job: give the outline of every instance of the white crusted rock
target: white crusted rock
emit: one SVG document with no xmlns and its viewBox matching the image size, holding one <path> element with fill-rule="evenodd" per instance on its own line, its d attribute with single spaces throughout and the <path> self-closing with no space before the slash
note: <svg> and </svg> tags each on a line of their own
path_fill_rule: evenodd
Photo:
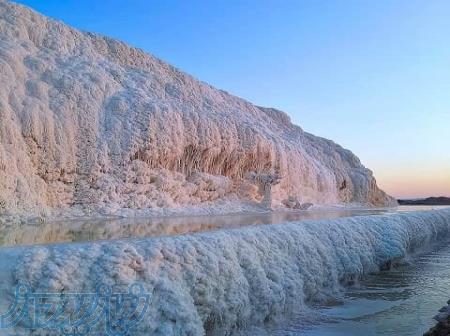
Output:
<svg viewBox="0 0 450 336">
<path fill-rule="evenodd" d="M 110 38 L 78 31 L 22 6 L 0 0 L 0 211 L 18 214 L 39 215 L 48 210 L 92 212 L 106 207 L 110 209 L 172 207 L 224 200 L 240 192 L 246 174 L 253 171 L 259 173 L 274 170 L 280 174 L 281 182 L 271 190 L 273 202 L 278 204 L 291 194 L 302 202 L 312 202 L 316 204 L 361 203 L 376 205 L 388 205 L 394 201 L 378 188 L 370 170 L 366 169 L 354 154 L 331 141 L 311 135 L 291 123 L 287 114 L 273 109 L 262 108 L 203 83 L 142 51 Z M 206 174 L 210 181 L 200 185 L 188 181 L 193 174 Z"/>
<path fill-rule="evenodd" d="M 319 221 L 292 222 L 281 225 L 252 226 L 239 229 L 210 231 L 198 234 L 171 236 L 157 238 L 75 244 L 58 244 L 17 249 L 21 252 L 14 259 L 6 253 L 12 249 L 5 249 L 1 255 L 3 275 L 11 274 L 11 282 L 0 282 L 0 287 L 12 291 L 17 283 L 27 283 L 35 293 L 92 292 L 98 285 L 125 286 L 138 282 L 152 295 L 151 309 L 140 325 L 141 330 L 132 335 L 230 335 L 239 328 L 259 325 L 305 312 L 309 303 L 328 298 L 342 289 L 342 284 L 353 281 L 363 274 L 373 272 L 424 248 L 436 241 L 450 237 L 450 209 L 443 210 L 403 213 L 380 216 L 365 216 Z M 0 307 L 8 297 L 0 295 Z M 440 313 L 439 320 L 445 319 L 448 313 Z"/>
</svg>

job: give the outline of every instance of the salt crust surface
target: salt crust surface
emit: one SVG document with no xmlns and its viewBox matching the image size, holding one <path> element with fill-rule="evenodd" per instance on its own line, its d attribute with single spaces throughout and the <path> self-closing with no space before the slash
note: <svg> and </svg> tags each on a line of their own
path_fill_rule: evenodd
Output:
<svg viewBox="0 0 450 336">
<path fill-rule="evenodd" d="M 3 260 L 10 262 L 2 276 L 11 275 L 5 286 L 10 290 L 18 283 L 28 283 L 36 292 L 92 292 L 98 284 L 126 286 L 139 281 L 152 296 L 151 314 L 142 323 L 135 335 L 176 335 L 233 334 L 250 327 L 262 326 L 304 311 L 311 302 L 324 299 L 339 292 L 347 281 L 356 279 L 364 273 L 375 271 L 390 262 L 404 258 L 427 247 L 438 240 L 448 238 L 450 233 L 450 209 L 387 215 L 354 217 L 331 220 L 278 224 L 150 239 L 47 246 L 23 248 Z M 9 295 L 1 295 L 4 300 Z"/>
<path fill-rule="evenodd" d="M 133 215 L 143 212 L 169 214 L 191 209 L 204 213 L 238 211 L 252 208 L 261 199 L 256 186 L 245 180 L 246 173 L 276 170 L 282 181 L 273 189 L 275 206 L 290 196 L 319 205 L 344 204 L 391 205 L 394 201 L 378 188 L 371 172 L 349 151 L 329 140 L 314 136 L 293 125 L 285 113 L 273 109 L 260 107 L 203 83 L 142 51 L 110 38 L 78 31 L 19 5 L 0 0 L 0 213 L 9 216 L 30 216 L 110 214 Z M 151 317 L 143 322 L 137 335 L 194 335 L 231 333 L 242 328 L 270 323 L 303 309 L 313 300 L 321 300 L 339 291 L 344 282 L 417 250 L 450 233 L 450 210 L 427 212 L 339 219 L 325 221 L 262 226 L 161 238 L 65 245 L 54 245 L 15 249 L 3 249 L 0 306 L 4 307 L 11 296 L 6 293 L 18 283 L 27 282 L 35 291 L 92 291 L 98 283 L 126 285 L 138 281 L 153 295 Z"/>
<path fill-rule="evenodd" d="M 247 173 L 275 171 L 281 175 L 281 182 L 272 189 L 275 207 L 289 197 L 316 204 L 338 204 L 357 203 L 369 205 L 389 205 L 395 202 L 378 188 L 370 170 L 366 169 L 354 154 L 329 140 L 311 135 L 292 123 L 286 113 L 274 109 L 259 107 L 195 79 L 147 53 L 110 38 L 79 31 L 43 16 L 27 8 L 4 0 L 0 2 L 0 214 L 33 216 L 103 214 L 132 214 L 137 211 L 160 214 L 165 209 L 211 208 L 216 212 L 238 211 L 249 202 L 259 202 L 261 197 L 257 187 L 245 179 Z"/>
</svg>

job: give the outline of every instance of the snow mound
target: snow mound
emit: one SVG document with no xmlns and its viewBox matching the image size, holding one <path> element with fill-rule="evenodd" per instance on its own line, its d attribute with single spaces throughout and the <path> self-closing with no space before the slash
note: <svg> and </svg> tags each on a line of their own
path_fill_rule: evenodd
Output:
<svg viewBox="0 0 450 336">
<path fill-rule="evenodd" d="M 124 286 L 134 283 L 141 283 L 152 296 L 151 310 L 135 335 L 218 335 L 231 334 L 238 329 L 274 322 L 292 313 L 304 310 L 311 301 L 321 300 L 339 291 L 342 285 L 368 272 L 376 271 L 392 262 L 428 246 L 435 241 L 450 237 L 450 209 L 436 211 L 416 212 L 379 216 L 364 216 L 332 220 L 270 225 L 240 229 L 152 239 L 34 247 L 25 250 L 15 263 L 14 283 L 27 283 L 37 292 L 92 292 L 98 284 Z"/>
<path fill-rule="evenodd" d="M 356 156 L 331 141 L 308 134 L 293 124 L 285 113 L 272 109 L 262 108 L 203 83 L 142 51 L 110 38 L 81 32 L 43 16 L 23 6 L 0 0 L 0 207 L 0 213 L 47 214 L 53 210 L 95 210 L 106 208 L 111 214 L 120 209 L 168 208 L 205 203 L 236 196 L 243 200 L 260 201 L 259 190 L 244 179 L 248 172 L 277 171 L 282 177 L 281 183 L 274 188 L 274 203 L 293 197 L 304 203 L 309 202 L 316 204 L 361 203 L 376 205 L 392 204 L 393 200 L 378 189 L 371 172 L 362 165 Z"/>
</svg>

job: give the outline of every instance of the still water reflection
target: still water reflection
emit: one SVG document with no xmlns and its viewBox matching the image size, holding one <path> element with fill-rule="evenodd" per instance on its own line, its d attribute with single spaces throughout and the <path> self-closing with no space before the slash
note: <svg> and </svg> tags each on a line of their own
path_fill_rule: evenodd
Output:
<svg viewBox="0 0 450 336">
<path fill-rule="evenodd" d="M 211 230 L 266 224 L 277 224 L 295 221 L 329 219 L 342 217 L 385 214 L 400 211 L 407 211 L 433 209 L 439 207 L 400 207 L 391 209 L 352 209 L 316 210 L 292 212 L 275 212 L 256 214 L 247 214 L 216 216 L 177 217 L 129 218 L 101 219 L 93 219 L 57 221 L 45 223 L 25 223 L 21 224 L 13 223 L 0 226 L 0 246 L 79 242 L 88 241 L 148 237 L 182 234 Z"/>
</svg>

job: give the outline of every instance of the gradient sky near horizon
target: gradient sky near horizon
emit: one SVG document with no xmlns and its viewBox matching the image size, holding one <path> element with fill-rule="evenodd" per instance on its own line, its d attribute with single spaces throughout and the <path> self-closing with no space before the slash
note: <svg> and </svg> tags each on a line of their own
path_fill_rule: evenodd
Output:
<svg viewBox="0 0 450 336">
<path fill-rule="evenodd" d="M 282 0 L 201 0 L 109 0 L 19 0 L 18 2 L 82 30 L 95 32 L 114 37 L 141 48 L 155 55 L 202 80 L 259 105 L 275 107 L 288 113 L 294 122 L 307 131 L 333 140 L 354 152 L 366 166 L 373 170 L 379 185 L 391 195 L 404 198 L 445 195 L 450 197 L 450 0 L 383 0 L 371 1 L 349 0 Z"/>
</svg>

